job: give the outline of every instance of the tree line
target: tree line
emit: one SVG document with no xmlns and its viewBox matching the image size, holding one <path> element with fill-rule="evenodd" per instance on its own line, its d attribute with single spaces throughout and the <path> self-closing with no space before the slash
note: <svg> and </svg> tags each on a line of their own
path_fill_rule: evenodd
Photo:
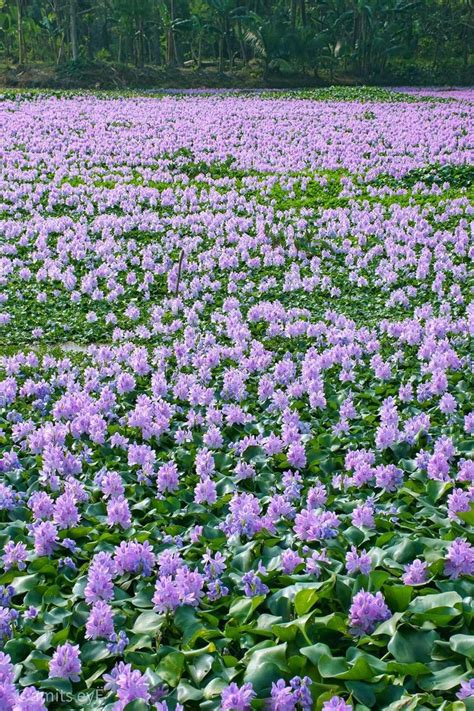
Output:
<svg viewBox="0 0 474 711">
<path fill-rule="evenodd" d="M 344 72 L 365 79 L 385 74 L 390 66 L 420 66 L 433 70 L 443 66 L 458 68 L 465 72 L 471 65 L 474 31 L 474 0 L 0 0 L 0 60 L 21 65 L 34 62 L 55 64 L 102 61 L 123 64 L 202 68 L 213 65 L 220 72 L 231 72 L 257 63 L 266 72 L 303 72 L 332 77 L 337 73 Z"/>
</svg>

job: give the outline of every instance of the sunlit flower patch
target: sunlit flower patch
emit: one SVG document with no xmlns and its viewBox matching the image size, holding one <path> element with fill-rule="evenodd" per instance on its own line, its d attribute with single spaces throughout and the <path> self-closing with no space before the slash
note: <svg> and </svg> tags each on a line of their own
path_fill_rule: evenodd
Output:
<svg viewBox="0 0 474 711">
<path fill-rule="evenodd" d="M 104 99 L 91 97 L 1 100 L 0 299 L 0 709 L 26 711 L 47 709 L 270 710 L 460 709 L 473 707 L 474 479 L 473 280 L 472 101 L 346 102 L 229 96 Z"/>
</svg>

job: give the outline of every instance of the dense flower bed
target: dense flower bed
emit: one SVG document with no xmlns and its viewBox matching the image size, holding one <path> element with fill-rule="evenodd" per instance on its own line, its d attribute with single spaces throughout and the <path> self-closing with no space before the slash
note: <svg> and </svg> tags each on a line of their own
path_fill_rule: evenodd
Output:
<svg viewBox="0 0 474 711">
<path fill-rule="evenodd" d="M 272 709 L 473 709 L 474 439 L 472 344 L 473 106 L 471 102 L 343 102 L 285 98 L 197 96 L 154 99 L 44 98 L 1 101 L 0 248 L 0 637 L 0 710 L 37 711 L 44 709 Z"/>
</svg>

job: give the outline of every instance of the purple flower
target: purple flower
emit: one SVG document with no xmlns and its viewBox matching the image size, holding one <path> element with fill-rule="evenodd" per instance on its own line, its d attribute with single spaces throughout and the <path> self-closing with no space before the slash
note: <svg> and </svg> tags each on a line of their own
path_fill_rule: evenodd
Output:
<svg viewBox="0 0 474 711">
<path fill-rule="evenodd" d="M 107 520 L 110 525 L 119 525 L 124 529 L 131 527 L 131 515 L 127 499 L 120 497 L 108 501 L 107 506 Z"/>
<path fill-rule="evenodd" d="M 326 488 L 323 484 L 319 483 L 317 485 L 312 487 L 308 490 L 307 501 L 307 509 L 313 509 L 321 507 L 325 505 L 327 500 L 327 493 Z"/>
<path fill-rule="evenodd" d="M 201 478 L 210 477 L 215 471 L 215 465 L 214 458 L 211 452 L 205 449 L 202 449 L 197 452 L 195 460 L 195 466 L 197 475 Z"/>
<path fill-rule="evenodd" d="M 435 452 L 429 459 L 427 466 L 428 478 L 443 481 L 449 481 L 449 470 L 450 468 L 448 460 L 444 453 L 440 452 Z"/>
<path fill-rule="evenodd" d="M 351 546 L 351 550 L 346 555 L 346 569 L 349 574 L 360 572 L 366 575 L 370 573 L 372 566 L 371 559 L 364 549 L 359 555 L 355 546 Z"/>
<path fill-rule="evenodd" d="M 13 628 L 19 616 L 19 614 L 17 610 L 6 607 L 0 606 L 0 639 L 6 640 L 11 638 L 13 635 Z"/>
<path fill-rule="evenodd" d="M 58 527 L 62 529 L 76 526 L 80 517 L 74 498 L 71 493 L 68 492 L 61 495 L 56 501 L 54 507 L 54 520 Z"/>
<path fill-rule="evenodd" d="M 86 623 L 86 632 L 85 637 L 88 639 L 97 639 L 99 638 L 110 639 L 114 633 L 114 624 L 112 608 L 109 604 L 103 601 L 97 601 L 93 605 Z"/>
<path fill-rule="evenodd" d="M 352 711 L 353 707 L 351 704 L 347 704 L 342 697 L 334 695 L 330 700 L 324 702 L 322 707 L 322 711 Z"/>
<path fill-rule="evenodd" d="M 371 634 L 379 623 L 384 621 L 390 618 L 392 614 L 385 602 L 381 591 L 374 594 L 362 590 L 354 596 L 349 612 L 349 622 L 352 633 L 358 636 L 364 634 Z"/>
<path fill-rule="evenodd" d="M 474 677 L 466 681 L 461 682 L 460 689 L 456 695 L 458 699 L 463 700 L 474 696 Z"/>
<path fill-rule="evenodd" d="M 289 465 L 297 469 L 302 469 L 306 466 L 307 460 L 306 454 L 304 446 L 301 442 L 296 442 L 291 444 L 288 450 L 287 457 Z"/>
<path fill-rule="evenodd" d="M 229 594 L 229 589 L 218 579 L 208 582 L 207 587 L 207 595 L 210 601 L 214 601 L 219 599 Z"/>
<path fill-rule="evenodd" d="M 197 607 L 203 595 L 204 577 L 196 571 L 191 571 L 187 566 L 183 565 L 176 570 L 175 575 L 160 575 L 156 582 L 154 595 L 152 599 L 156 610 L 160 613 L 164 613 L 173 611 L 182 605 L 189 605 Z"/>
<path fill-rule="evenodd" d="M 44 694 L 33 687 L 26 687 L 18 697 L 12 711 L 46 711 L 47 708 L 45 704 Z M 1 699 L 0 701 L 0 708 L 1 706 Z"/>
<path fill-rule="evenodd" d="M 138 670 L 132 668 L 131 664 L 126 664 L 120 661 L 112 670 L 110 674 L 104 674 L 105 689 L 112 691 L 117 695 L 119 700 L 113 707 L 114 711 L 122 711 L 128 704 L 137 699 L 141 699 L 147 702 L 150 698 L 149 687 L 149 683 L 146 677 Z"/>
<path fill-rule="evenodd" d="M 251 707 L 251 700 L 256 696 L 251 683 L 246 683 L 240 688 L 233 681 L 229 686 L 222 690 L 221 699 L 220 711 L 250 711 Z"/>
<path fill-rule="evenodd" d="M 374 512 L 374 508 L 372 503 L 369 500 L 368 502 L 361 504 L 355 508 L 352 514 L 352 524 L 357 527 L 362 528 L 375 528 Z"/>
<path fill-rule="evenodd" d="M 129 642 L 129 640 L 125 632 L 121 630 L 118 635 L 114 633 L 110 636 L 110 640 L 107 645 L 107 649 L 109 650 L 111 654 L 122 655 Z"/>
<path fill-rule="evenodd" d="M 303 558 L 300 557 L 294 550 L 288 549 L 283 552 L 281 558 L 281 563 L 282 569 L 285 574 L 292 574 L 297 566 L 303 562 Z"/>
<path fill-rule="evenodd" d="M 43 491 L 35 491 L 28 500 L 28 506 L 33 512 L 34 519 L 43 518 L 48 518 L 54 514 L 54 503 L 51 497 Z"/>
<path fill-rule="evenodd" d="M 311 556 L 306 559 L 306 572 L 311 575 L 313 575 L 318 578 L 321 573 L 321 569 L 320 562 L 330 563 L 327 557 L 327 553 L 325 548 L 321 552 L 315 551 L 312 552 Z"/>
<path fill-rule="evenodd" d="M 31 528 L 34 538 L 35 552 L 40 556 L 50 556 L 56 547 L 56 544 L 58 540 L 57 529 L 53 523 L 49 521 L 44 521 L 32 525 Z"/>
<path fill-rule="evenodd" d="M 407 585 L 417 585 L 425 583 L 427 579 L 427 564 L 419 559 L 415 559 L 411 564 L 405 566 L 405 571 L 402 577 L 403 582 Z"/>
<path fill-rule="evenodd" d="M 235 494 L 229 505 L 230 512 L 221 526 L 227 535 L 240 534 L 244 535 L 250 538 L 262 528 L 261 514 L 259 501 L 254 495 L 244 493 L 242 494 Z"/>
<path fill-rule="evenodd" d="M 14 489 L 7 485 L 0 483 L 0 510 L 10 510 L 14 508 L 17 501 L 17 497 Z"/>
<path fill-rule="evenodd" d="M 285 680 L 281 679 L 274 683 L 272 683 L 271 694 L 271 698 L 269 706 L 270 711 L 294 711 L 296 707 L 296 703 L 293 694 L 293 689 L 289 686 L 287 686 Z"/>
<path fill-rule="evenodd" d="M 213 558 L 210 550 L 208 548 L 206 552 L 202 558 L 203 568 L 204 566 L 204 571 L 207 577 L 212 580 L 217 578 L 221 576 L 226 569 L 226 559 L 218 550 Z"/>
<path fill-rule="evenodd" d="M 249 571 L 242 576 L 242 583 L 244 586 L 244 592 L 247 597 L 255 597 L 261 595 L 266 595 L 269 591 L 268 586 L 263 583 L 255 571 Z M 266 573 L 265 569 L 260 567 L 258 571 L 259 573 L 264 574 Z"/>
<path fill-rule="evenodd" d="M 301 474 L 298 472 L 292 472 L 290 469 L 284 472 L 282 479 L 282 485 L 284 489 L 284 496 L 289 500 L 299 499 L 300 494 L 303 487 L 303 482 Z"/>
<path fill-rule="evenodd" d="M 448 517 L 452 520 L 457 519 L 459 513 L 469 512 L 471 508 L 471 504 L 474 498 L 474 490 L 471 486 L 471 490 L 467 492 L 459 488 L 454 489 L 452 493 L 448 497 Z"/>
<path fill-rule="evenodd" d="M 309 677 L 294 677 L 290 682 L 289 687 L 282 678 L 272 684 L 271 695 L 269 706 L 270 711 L 296 711 L 297 709 L 303 711 L 310 711 L 313 707 L 312 697 L 309 688 L 312 682 Z"/>
<path fill-rule="evenodd" d="M 6 572 L 12 567 L 16 567 L 20 570 L 24 570 L 26 567 L 26 562 L 28 554 L 26 545 L 20 542 L 15 544 L 13 541 L 9 541 L 5 544 L 4 553 L 2 557 L 3 565 Z"/>
<path fill-rule="evenodd" d="M 301 709 L 301 711 L 310 711 L 313 707 L 313 701 L 310 689 L 312 681 L 309 677 L 303 677 L 295 676 L 290 681 L 290 685 L 293 690 L 294 698 L 297 704 L 297 708 Z"/>
<path fill-rule="evenodd" d="M 445 572 L 450 578 L 455 579 L 462 575 L 474 575 L 474 547 L 465 540 L 461 538 L 456 538 L 451 544 L 448 553 L 446 557 Z"/>
<path fill-rule="evenodd" d="M 216 484 L 209 477 L 205 477 L 199 481 L 195 489 L 194 502 L 201 504 L 206 504 L 211 505 L 217 501 L 217 493 Z"/>
<path fill-rule="evenodd" d="M 135 541 L 122 541 L 119 547 L 115 548 L 114 561 L 116 568 L 118 574 L 122 575 L 127 572 L 135 574 L 139 572 L 145 576 L 151 575 L 155 562 L 155 555 L 149 542 L 147 540 L 142 544 Z"/>
<path fill-rule="evenodd" d="M 465 416 L 464 421 L 464 429 L 467 434 L 474 434 L 474 412 L 470 412 Z"/>
<path fill-rule="evenodd" d="M 445 393 L 441 398 L 439 403 L 440 411 L 445 414 L 450 414 L 456 411 L 457 407 L 457 403 L 454 397 L 449 393 Z"/>
<path fill-rule="evenodd" d="M 155 585 L 155 591 L 152 599 L 156 612 L 163 613 L 176 610 L 180 605 L 180 598 L 178 589 L 175 580 L 170 576 L 163 575 L 158 578 Z"/>
<path fill-rule="evenodd" d="M 81 668 L 79 645 L 72 645 L 67 642 L 65 644 L 58 647 L 54 653 L 49 665 L 49 677 L 56 677 L 78 681 L 80 680 Z"/>
<path fill-rule="evenodd" d="M 329 511 L 322 511 L 303 509 L 300 513 L 296 515 L 294 530 L 296 534 L 301 541 L 317 541 L 335 537 L 340 523 L 337 515 Z"/>
<path fill-rule="evenodd" d="M 380 465 L 375 468 L 375 472 L 376 486 L 390 492 L 396 491 L 400 487 L 403 482 L 403 472 L 392 464 L 387 465 Z"/>
<path fill-rule="evenodd" d="M 102 600 L 108 601 L 113 599 L 113 577 L 115 573 L 115 565 L 110 555 L 106 553 L 98 553 L 93 559 L 88 574 L 88 578 L 84 593 L 86 601 L 90 604 L 97 601 Z"/>
<path fill-rule="evenodd" d="M 13 682 L 14 678 L 15 670 L 9 655 L 0 652 L 0 709 L 3 711 L 9 711 L 14 708 L 14 706 L 17 700 L 17 692 Z"/>
<path fill-rule="evenodd" d="M 159 493 L 169 492 L 173 492 L 178 489 L 179 477 L 177 466 L 174 462 L 169 462 L 159 467 L 157 474 L 157 484 Z"/>
<path fill-rule="evenodd" d="M 98 483 L 105 497 L 109 498 L 121 498 L 124 494 L 124 485 L 121 477 L 117 472 L 111 471 L 100 474 L 96 479 L 97 484 Z"/>
</svg>

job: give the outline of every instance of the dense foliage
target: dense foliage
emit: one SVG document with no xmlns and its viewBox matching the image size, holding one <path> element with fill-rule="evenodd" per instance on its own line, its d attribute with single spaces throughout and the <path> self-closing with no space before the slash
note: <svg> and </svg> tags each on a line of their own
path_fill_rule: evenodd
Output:
<svg viewBox="0 0 474 711">
<path fill-rule="evenodd" d="M 222 71 L 245 67 L 254 59 L 268 72 L 289 71 L 320 73 L 331 78 L 338 73 L 369 79 L 396 77 L 398 81 L 433 81 L 435 77 L 453 83 L 472 81 L 472 66 L 474 10 L 470 0 L 261 0 L 0 0 L 0 53 L 6 61 L 63 63 L 73 59 L 70 72 L 77 71 L 84 62 L 96 60 L 123 63 L 175 66 L 185 64 L 198 68 L 211 62 Z"/>
<path fill-rule="evenodd" d="M 128 98 L 12 96 L 0 100 L 0 287 L 0 709 L 18 711 L 53 709 L 277 711 L 375 709 L 473 709 L 474 429 L 472 359 L 473 155 L 474 104 L 470 101 L 374 100 L 374 91 L 363 101 L 266 96 Z"/>
</svg>

